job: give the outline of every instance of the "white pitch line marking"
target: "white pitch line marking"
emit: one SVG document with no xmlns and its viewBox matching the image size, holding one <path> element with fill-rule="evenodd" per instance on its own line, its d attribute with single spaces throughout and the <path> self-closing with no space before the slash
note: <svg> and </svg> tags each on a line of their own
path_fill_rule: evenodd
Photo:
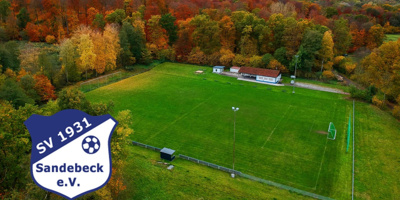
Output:
<svg viewBox="0 0 400 200">
<path fill-rule="evenodd" d="M 286 115 L 289 111 L 292 106 L 293 105 L 290 105 L 285 113 L 278 123 L 272 131 L 267 139 L 264 143 L 262 147 L 263 149 L 265 145 L 268 141 L 269 141 L 271 136 L 272 136 L 274 132 L 281 122 L 285 117 Z"/>
</svg>

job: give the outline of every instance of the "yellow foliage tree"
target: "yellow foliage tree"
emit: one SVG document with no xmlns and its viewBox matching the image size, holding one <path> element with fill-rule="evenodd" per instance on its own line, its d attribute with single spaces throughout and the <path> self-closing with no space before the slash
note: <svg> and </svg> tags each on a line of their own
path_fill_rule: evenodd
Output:
<svg viewBox="0 0 400 200">
<path fill-rule="evenodd" d="M 126 142 L 130 135 L 133 134 L 133 130 L 130 127 L 132 123 L 131 114 L 130 110 L 125 110 L 119 112 L 116 118 L 119 123 L 117 127 L 112 136 L 111 142 L 111 146 L 112 166 L 113 164 L 112 170 L 112 174 L 110 179 L 106 186 L 96 192 L 96 195 L 100 197 L 100 199 L 107 199 L 105 200 L 118 199 L 119 193 L 126 189 L 123 178 L 123 172 L 126 165 L 126 158 L 128 154 L 128 149 L 129 143 Z"/>
<path fill-rule="evenodd" d="M 327 79 L 330 80 L 334 79 L 335 77 L 335 76 L 332 71 L 326 70 L 324 72 L 323 70 L 322 76 Z"/>
<path fill-rule="evenodd" d="M 194 64 L 200 64 L 198 65 L 206 64 L 207 59 L 206 56 L 203 51 L 201 51 L 199 47 L 195 47 L 197 48 L 193 48 L 191 52 L 188 57 L 188 62 Z"/>
<path fill-rule="evenodd" d="M 400 119 L 400 106 L 395 106 L 392 112 L 393 116 L 394 116 L 398 119 Z"/>
<path fill-rule="evenodd" d="M 321 49 L 319 51 L 319 63 L 323 63 L 324 65 L 324 69 L 327 70 L 331 70 L 332 68 L 332 62 L 334 54 L 333 52 L 334 46 L 333 37 L 332 39 L 332 34 L 330 31 L 326 31 L 324 34 L 322 41 Z"/>
<path fill-rule="evenodd" d="M 106 53 L 105 55 L 106 67 L 106 71 L 115 69 L 117 67 L 116 63 L 117 57 L 120 51 L 120 43 L 118 33 L 119 35 L 118 29 L 116 25 L 110 24 L 112 25 L 107 24 L 105 28 L 103 35 L 104 39 L 104 44 Z"/>
<path fill-rule="evenodd" d="M 220 65 L 220 61 L 221 53 L 220 55 L 219 51 L 215 52 L 210 55 L 207 55 L 206 58 L 206 64 L 209 65 L 215 66 L 216 65 Z"/>
<path fill-rule="evenodd" d="M 110 191 L 108 187 L 104 187 L 96 191 L 95 190 L 95 194 L 100 198 L 98 199 L 108 200 L 112 200 L 111 192 Z"/>
<path fill-rule="evenodd" d="M 259 68 L 263 68 L 267 67 L 263 65 L 262 58 L 263 57 L 255 55 L 253 56 L 249 59 L 250 65 L 252 67 Z"/>
<path fill-rule="evenodd" d="M 235 66 L 240 66 L 238 67 L 244 66 L 248 66 L 249 64 L 249 59 L 245 57 L 246 56 L 240 54 L 236 54 L 234 59 L 232 60 L 232 64 Z"/>
<path fill-rule="evenodd" d="M 16 73 L 12 70 L 13 69 L 7 68 L 4 73 L 7 77 L 11 78 L 15 78 L 16 77 Z"/>
<path fill-rule="evenodd" d="M 269 62 L 268 67 L 269 69 L 280 70 L 281 73 L 285 73 L 289 72 L 289 70 L 277 60 L 275 59 L 273 59 L 273 60 Z"/>
<path fill-rule="evenodd" d="M 253 33 L 252 27 L 248 25 L 243 28 L 242 35 L 242 37 L 239 44 L 240 50 L 240 52 L 242 55 L 250 57 L 250 56 L 257 55 L 258 53 L 257 45 L 257 41 L 253 38 L 251 37 L 252 31 Z"/>
<path fill-rule="evenodd" d="M 227 66 L 232 66 L 232 62 L 235 57 L 235 55 L 231 50 L 225 49 L 224 48 L 220 50 L 220 52 L 221 56 L 219 61 L 220 61 L 222 65 Z"/>
<path fill-rule="evenodd" d="M 96 58 L 94 64 L 94 68 L 96 72 L 96 77 L 97 75 L 97 74 L 101 74 L 105 71 L 106 65 L 106 57 L 107 53 L 105 45 L 105 40 L 102 34 L 98 32 L 93 32 L 91 35 L 91 36 L 93 43 L 93 51 L 96 56 Z"/>
<path fill-rule="evenodd" d="M 349 75 L 354 73 L 355 67 L 356 69 L 356 64 L 348 63 L 346 63 L 345 66 L 346 73 Z"/>
<path fill-rule="evenodd" d="M 398 32 L 398 28 L 393 26 L 391 26 L 389 21 L 387 21 L 384 26 L 384 28 L 383 26 L 385 34 L 393 34 Z"/>
<path fill-rule="evenodd" d="M 375 94 L 372 99 L 372 103 L 378 107 L 381 108 L 383 108 L 385 104 L 383 100 L 379 99 Z"/>
<path fill-rule="evenodd" d="M 372 50 L 375 48 L 376 48 L 383 44 L 383 43 L 385 36 L 384 29 L 381 25 L 377 24 L 379 25 L 375 25 L 370 28 L 367 35 L 367 47 Z"/>
<path fill-rule="evenodd" d="M 56 38 L 52 35 L 47 35 L 45 39 L 46 43 L 50 44 L 54 44 L 56 42 Z"/>
<path fill-rule="evenodd" d="M 113 199 L 117 199 L 119 193 L 127 188 L 126 187 L 123 182 L 123 170 L 126 164 L 126 160 L 128 153 L 128 149 L 129 143 L 126 142 L 131 134 L 133 134 L 133 130 L 130 127 L 132 123 L 131 113 L 129 110 L 125 110 L 119 112 L 116 119 L 119 123 L 118 127 L 117 127 L 112 136 L 111 143 L 111 151 L 113 162 L 112 177 L 107 185 L 110 189 Z"/>
<path fill-rule="evenodd" d="M 333 61 L 334 65 L 337 65 L 346 57 L 342 56 L 336 56 L 334 59 L 334 63 Z"/>
<path fill-rule="evenodd" d="M 286 54 L 288 58 L 292 58 L 298 51 L 302 41 L 304 31 L 308 24 L 306 22 L 298 21 L 294 18 L 290 17 L 284 20 L 285 26 L 285 28 L 283 32 L 282 41 L 287 50 Z"/>
<path fill-rule="evenodd" d="M 138 17 L 139 18 L 135 18 L 132 23 L 132 25 L 135 29 L 140 30 L 141 34 L 144 38 L 146 37 L 145 28 L 145 22 Z"/>
<path fill-rule="evenodd" d="M 94 52 L 94 46 L 89 34 L 80 34 L 77 38 L 77 51 L 79 55 L 79 68 L 81 71 L 86 73 L 86 80 L 87 78 L 87 74 L 88 70 L 96 68 L 95 67 L 96 54 Z"/>
<path fill-rule="evenodd" d="M 358 75 L 360 81 L 366 85 L 372 85 L 381 90 L 385 94 L 395 98 L 400 94 L 400 85 L 395 83 L 400 82 L 400 74 L 398 73 L 400 70 L 400 40 L 395 42 L 388 42 L 383 44 L 377 49 L 367 56 L 361 61 L 361 69 L 363 73 Z"/>
</svg>

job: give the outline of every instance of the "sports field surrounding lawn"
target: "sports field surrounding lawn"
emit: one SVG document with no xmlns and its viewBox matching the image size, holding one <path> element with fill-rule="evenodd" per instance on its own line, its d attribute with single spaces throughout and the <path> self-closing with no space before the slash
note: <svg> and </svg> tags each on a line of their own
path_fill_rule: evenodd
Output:
<svg viewBox="0 0 400 200">
<path fill-rule="evenodd" d="M 132 140 L 159 147 L 168 147 L 176 150 L 178 154 L 182 154 L 231 168 L 232 164 L 233 129 L 233 115 L 232 106 L 238 106 L 236 129 L 236 155 L 235 169 L 248 174 L 326 196 L 337 198 L 349 197 L 351 190 L 351 154 L 346 152 L 345 132 L 349 114 L 352 109 L 351 102 L 344 100 L 342 95 L 297 88 L 295 94 L 291 93 L 291 87 L 277 87 L 239 81 L 233 78 L 212 74 L 212 68 L 172 63 L 165 63 L 156 67 L 151 71 L 87 93 L 88 98 L 93 101 L 103 101 L 114 100 L 116 110 L 132 109 L 134 134 Z M 338 131 L 336 140 L 327 140 L 326 132 L 330 121 L 334 123 Z M 205 70 L 205 74 L 198 75 L 194 72 L 199 69 Z"/>
<path fill-rule="evenodd" d="M 153 199 L 168 200 L 183 199 L 187 200 L 212 199 L 276 199 L 294 200 L 313 199 L 313 198 L 303 196 L 286 190 L 280 189 L 247 179 L 238 177 L 233 180 L 227 173 L 188 161 L 181 159 L 177 159 L 172 162 L 175 168 L 171 171 L 166 169 L 169 165 L 160 162 L 160 154 L 156 152 L 136 146 L 132 146 L 130 150 L 124 178 L 127 188 L 120 194 L 120 199 Z"/>
<path fill-rule="evenodd" d="M 396 41 L 400 38 L 400 34 L 386 34 L 385 42 L 392 41 Z"/>
<path fill-rule="evenodd" d="M 355 159 L 355 199 L 399 199 L 400 195 L 400 122 L 388 113 L 377 108 L 377 107 L 364 103 L 356 103 L 355 124 Z"/>
</svg>

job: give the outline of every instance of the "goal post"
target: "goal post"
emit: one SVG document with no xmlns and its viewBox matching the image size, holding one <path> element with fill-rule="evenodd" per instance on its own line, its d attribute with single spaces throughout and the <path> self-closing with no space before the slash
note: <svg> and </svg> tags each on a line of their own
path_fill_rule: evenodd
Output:
<svg viewBox="0 0 400 200">
<path fill-rule="evenodd" d="M 336 132 L 337 132 L 335 127 L 333 123 L 331 121 L 328 128 L 328 134 L 327 138 L 331 140 L 335 140 L 336 136 Z"/>
</svg>

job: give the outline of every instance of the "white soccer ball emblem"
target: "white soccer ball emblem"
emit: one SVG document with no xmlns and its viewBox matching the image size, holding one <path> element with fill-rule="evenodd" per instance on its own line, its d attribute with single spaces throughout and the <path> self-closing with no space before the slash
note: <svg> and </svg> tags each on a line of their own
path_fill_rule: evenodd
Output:
<svg viewBox="0 0 400 200">
<path fill-rule="evenodd" d="M 82 142 L 82 148 L 85 152 L 89 154 L 93 154 L 97 152 L 100 148 L 100 141 L 94 136 L 87 136 Z"/>
</svg>

